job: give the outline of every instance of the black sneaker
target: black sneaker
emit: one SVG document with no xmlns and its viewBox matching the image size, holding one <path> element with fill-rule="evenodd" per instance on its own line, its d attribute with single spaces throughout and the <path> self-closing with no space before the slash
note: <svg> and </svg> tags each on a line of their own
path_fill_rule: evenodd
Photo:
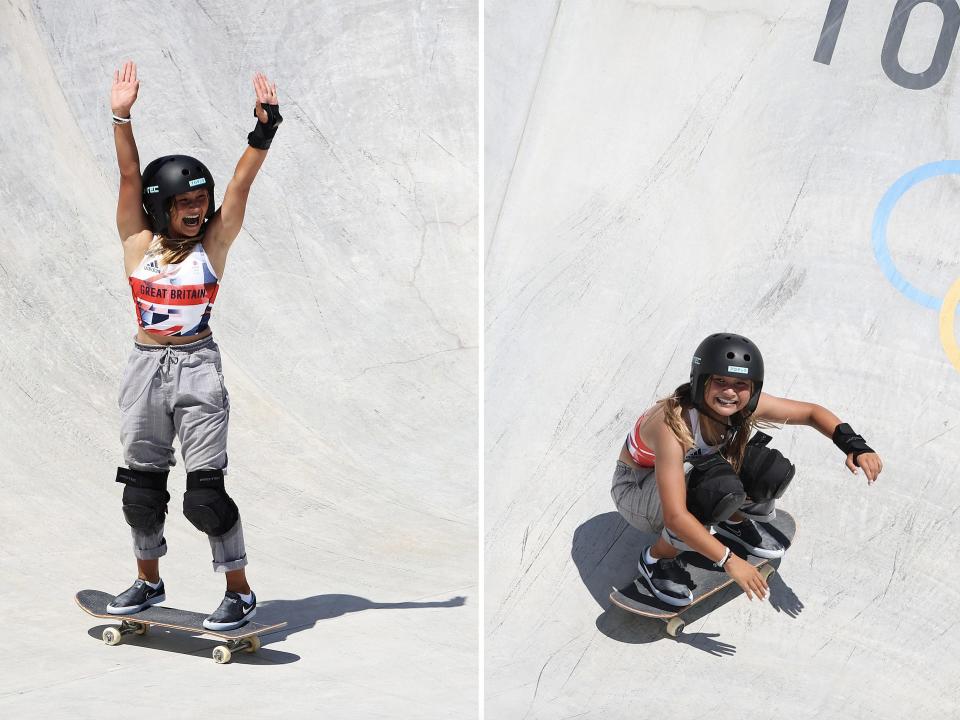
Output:
<svg viewBox="0 0 960 720">
<path fill-rule="evenodd" d="M 653 564 L 649 564 L 645 561 L 646 549 L 637 565 L 641 575 L 634 581 L 639 585 L 641 579 L 658 600 L 673 606 L 685 606 L 691 603 L 693 599 L 692 592 L 687 584 L 689 577 L 682 562 L 677 558 L 656 560 Z"/>
<path fill-rule="evenodd" d="M 751 554 L 758 557 L 769 559 L 781 558 L 785 552 L 784 546 L 774 538 L 761 526 L 749 519 L 745 519 L 739 523 L 722 522 L 717 525 L 717 534 L 733 540 L 742 546 Z"/>
<path fill-rule="evenodd" d="M 115 598 L 108 604 L 106 609 L 108 614 L 121 615 L 133 614 L 155 604 L 165 601 L 165 590 L 162 578 L 156 590 L 152 588 L 142 579 L 137 579 L 133 585 Z"/>
<path fill-rule="evenodd" d="M 256 596 L 252 593 L 252 601 L 248 603 L 244 602 L 237 592 L 227 591 L 218 609 L 203 621 L 203 627 L 209 630 L 220 631 L 235 629 L 247 623 L 256 614 Z"/>
</svg>

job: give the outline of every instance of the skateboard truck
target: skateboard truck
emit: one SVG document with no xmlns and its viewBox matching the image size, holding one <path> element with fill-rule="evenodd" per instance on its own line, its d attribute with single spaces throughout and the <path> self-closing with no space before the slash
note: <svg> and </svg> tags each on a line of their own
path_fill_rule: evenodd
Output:
<svg viewBox="0 0 960 720">
<path fill-rule="evenodd" d="M 226 644 L 216 646 L 212 652 L 212 659 L 219 664 L 225 664 L 230 662 L 235 652 L 241 651 L 254 654 L 262 645 L 259 636 L 253 635 L 237 640 L 228 640 Z M 123 620 L 119 626 L 105 628 L 102 634 L 103 643 L 111 646 L 119 644 L 122 640 L 123 636 L 133 634 L 140 636 L 147 634 L 150 625 L 129 620 Z"/>
</svg>

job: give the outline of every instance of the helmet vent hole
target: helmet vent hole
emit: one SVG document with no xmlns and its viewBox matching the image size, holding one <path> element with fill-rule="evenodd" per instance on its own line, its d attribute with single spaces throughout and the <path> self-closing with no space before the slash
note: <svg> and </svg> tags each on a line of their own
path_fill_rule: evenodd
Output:
<svg viewBox="0 0 960 720">
<path fill-rule="evenodd" d="M 729 360 L 733 360 L 735 358 L 735 354 L 732 352 L 728 352 L 726 355 L 726 356 Z"/>
<path fill-rule="evenodd" d="M 749 354 L 745 354 L 744 356 L 744 360 L 748 362 L 749 362 L 751 358 Z"/>
<path fill-rule="evenodd" d="M 181 174 L 184 176 L 188 176 L 190 173 L 188 169 L 184 168 L 181 170 Z"/>
</svg>

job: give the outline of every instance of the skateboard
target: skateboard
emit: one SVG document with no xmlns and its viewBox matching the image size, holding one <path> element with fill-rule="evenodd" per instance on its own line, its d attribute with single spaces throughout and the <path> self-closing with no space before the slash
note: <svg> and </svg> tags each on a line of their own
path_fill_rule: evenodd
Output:
<svg viewBox="0 0 960 720">
<path fill-rule="evenodd" d="M 107 606 L 114 596 L 104 592 L 89 589 L 79 591 L 75 597 L 77 604 L 86 612 L 94 617 L 120 620 L 120 625 L 106 628 L 101 635 L 106 645 L 116 645 L 128 634 L 145 635 L 150 625 L 180 630 L 199 635 L 212 636 L 227 642 L 223 645 L 213 648 L 212 657 L 217 664 L 229 663 L 235 651 L 254 653 L 261 647 L 260 635 L 285 627 L 287 622 L 267 625 L 252 621 L 236 629 L 223 631 L 212 631 L 203 627 L 204 614 L 158 605 L 152 606 L 130 615 L 115 615 L 107 613 Z"/>
<path fill-rule="evenodd" d="M 682 607 L 672 606 L 657 599 L 643 580 L 638 577 L 630 584 L 620 589 L 614 588 L 609 597 L 614 604 L 627 611 L 641 616 L 659 619 L 666 623 L 666 632 L 672 637 L 677 637 L 685 627 L 684 613 L 708 598 L 716 595 L 734 583 L 733 579 L 723 571 L 716 568 L 712 562 L 698 553 L 687 551 L 680 554 L 690 576 L 693 600 L 690 604 Z M 786 511 L 777 510 L 775 518 L 769 523 L 759 523 L 788 549 L 796 533 L 796 520 Z M 782 558 L 772 560 L 748 554 L 738 543 L 720 536 L 715 536 L 735 553 L 758 568 L 765 581 L 774 573 Z"/>
</svg>

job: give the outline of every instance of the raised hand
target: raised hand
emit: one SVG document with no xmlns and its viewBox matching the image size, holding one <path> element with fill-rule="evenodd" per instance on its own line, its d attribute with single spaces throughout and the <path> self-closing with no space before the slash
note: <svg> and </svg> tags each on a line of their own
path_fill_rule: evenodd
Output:
<svg viewBox="0 0 960 720">
<path fill-rule="evenodd" d="M 258 72 L 254 74 L 253 83 L 256 95 L 256 99 L 255 112 L 260 123 L 267 123 L 269 118 L 267 113 L 262 105 L 278 105 L 277 91 L 275 83 L 271 84 L 268 79 L 263 73 Z"/>
<path fill-rule="evenodd" d="M 115 71 L 111 93 L 111 102 L 112 112 L 119 117 L 129 117 L 132 106 L 136 102 L 139 86 L 136 64 L 131 61 L 126 61 L 121 68 Z"/>
</svg>

